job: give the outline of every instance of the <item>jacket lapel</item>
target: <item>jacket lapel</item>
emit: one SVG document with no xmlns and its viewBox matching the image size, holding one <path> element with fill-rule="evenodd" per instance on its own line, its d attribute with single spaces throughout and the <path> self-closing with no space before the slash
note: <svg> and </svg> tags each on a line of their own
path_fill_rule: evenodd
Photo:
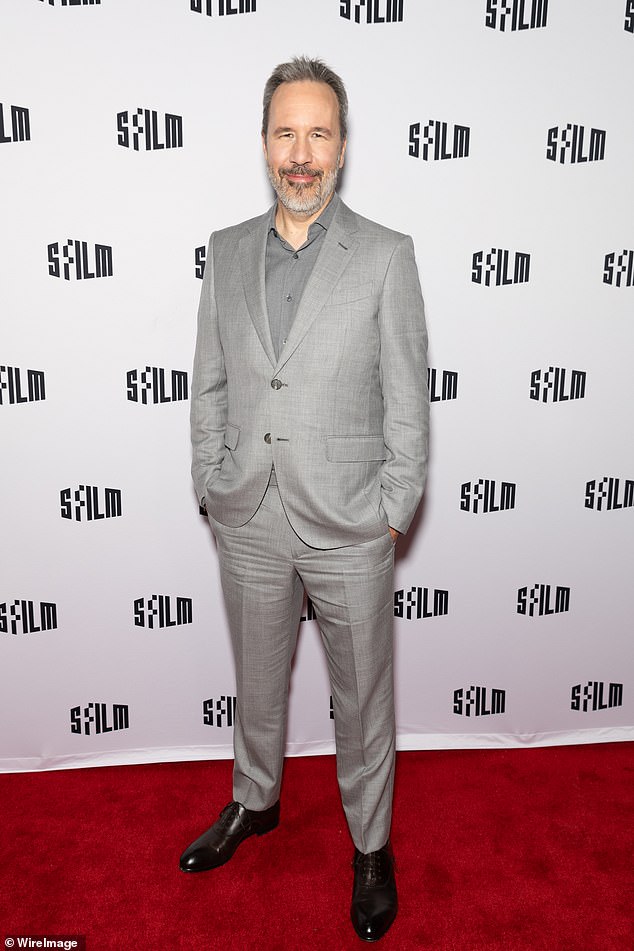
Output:
<svg viewBox="0 0 634 951">
<path fill-rule="evenodd" d="M 270 330 L 268 314 L 266 303 L 265 270 L 266 245 L 268 230 L 269 212 L 256 221 L 252 230 L 239 241 L 243 284 L 249 315 L 270 363 L 274 366 L 276 361 Z"/>
<path fill-rule="evenodd" d="M 300 343 L 317 317 L 358 248 L 359 242 L 353 233 L 358 231 L 354 214 L 341 201 L 324 239 L 323 245 L 304 289 L 295 319 L 276 365 L 276 372 L 284 365 Z"/>
</svg>

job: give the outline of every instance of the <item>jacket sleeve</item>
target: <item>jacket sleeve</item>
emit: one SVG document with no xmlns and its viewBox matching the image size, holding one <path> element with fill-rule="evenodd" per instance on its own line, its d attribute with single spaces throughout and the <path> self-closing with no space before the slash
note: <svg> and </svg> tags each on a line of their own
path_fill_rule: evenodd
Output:
<svg viewBox="0 0 634 951">
<path fill-rule="evenodd" d="M 400 532 L 405 532 L 410 525 L 423 492 L 427 471 L 429 424 L 429 400 L 427 380 L 427 335 L 422 296 L 411 237 L 402 236 L 394 249 L 384 280 L 379 313 L 380 331 L 380 370 L 384 409 L 384 439 L 388 452 L 381 474 L 381 500 L 389 525 Z"/>
<path fill-rule="evenodd" d="M 198 312 L 197 337 L 192 378 L 190 415 L 192 447 L 192 475 L 198 499 L 202 500 L 209 482 L 221 466 L 225 451 L 224 446 L 227 417 L 227 384 L 224 357 L 220 337 L 218 317 L 214 288 L 213 233 L 209 242 Z"/>
</svg>

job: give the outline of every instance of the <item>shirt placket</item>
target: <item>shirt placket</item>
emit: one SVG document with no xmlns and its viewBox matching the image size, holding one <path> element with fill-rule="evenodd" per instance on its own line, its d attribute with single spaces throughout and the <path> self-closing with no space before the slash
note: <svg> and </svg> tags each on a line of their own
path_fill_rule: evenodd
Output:
<svg viewBox="0 0 634 951">
<path fill-rule="evenodd" d="M 280 327 L 280 352 L 286 342 L 292 322 L 292 316 L 294 312 L 296 295 L 297 281 L 297 274 L 300 262 L 300 252 L 289 248 L 288 251 L 288 258 L 284 274 L 284 279 L 282 289 L 281 312 L 282 317 Z"/>
</svg>

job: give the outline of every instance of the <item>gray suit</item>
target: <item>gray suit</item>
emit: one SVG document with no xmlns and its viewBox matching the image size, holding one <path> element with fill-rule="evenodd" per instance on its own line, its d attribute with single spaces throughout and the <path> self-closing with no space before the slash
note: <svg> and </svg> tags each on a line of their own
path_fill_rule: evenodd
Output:
<svg viewBox="0 0 634 951">
<path fill-rule="evenodd" d="M 313 601 L 328 656 L 335 715 L 339 781 L 353 840 L 362 852 L 381 848 L 389 832 L 394 744 L 391 635 L 393 550 L 387 526 L 406 532 L 422 495 L 426 471 L 428 424 L 425 321 L 411 239 L 359 217 L 340 201 L 304 291 L 286 343 L 276 360 L 269 328 L 265 288 L 265 251 L 269 219 L 267 214 L 211 235 L 202 290 L 192 389 L 193 476 L 199 498 L 204 498 L 218 542 L 222 580 L 236 660 L 238 715 L 235 733 L 234 797 L 251 809 L 266 809 L 279 793 L 288 683 L 304 586 Z M 268 488 L 273 463 L 278 488 Z"/>
</svg>

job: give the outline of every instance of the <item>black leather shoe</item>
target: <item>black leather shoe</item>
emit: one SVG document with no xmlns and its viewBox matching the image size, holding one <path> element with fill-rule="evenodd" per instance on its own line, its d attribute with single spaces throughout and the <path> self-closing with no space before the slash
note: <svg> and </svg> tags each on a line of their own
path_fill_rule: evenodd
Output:
<svg viewBox="0 0 634 951">
<path fill-rule="evenodd" d="M 224 808 L 216 822 L 187 848 L 180 858 L 180 870 L 188 872 L 196 872 L 209 870 L 221 866 L 231 858 L 241 842 L 253 834 L 262 835 L 272 830 L 278 825 L 280 809 L 279 801 L 265 811 L 254 811 L 246 809 L 242 804 L 233 801 Z"/>
<path fill-rule="evenodd" d="M 360 938 L 369 942 L 376 941 L 383 937 L 395 919 L 397 911 L 397 894 L 394 873 L 394 860 L 389 844 L 377 851 L 365 854 L 355 849 L 355 855 L 353 860 L 354 876 L 351 910 L 351 918 L 355 931 Z"/>
</svg>

